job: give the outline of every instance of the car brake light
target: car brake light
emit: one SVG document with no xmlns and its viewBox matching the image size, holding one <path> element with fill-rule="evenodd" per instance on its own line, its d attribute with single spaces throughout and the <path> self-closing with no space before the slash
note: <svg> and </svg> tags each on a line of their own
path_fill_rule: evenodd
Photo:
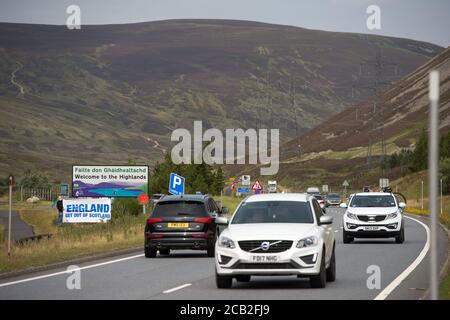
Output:
<svg viewBox="0 0 450 320">
<path fill-rule="evenodd" d="M 212 223 L 212 218 L 208 218 L 210 217 L 206 218 L 195 218 L 194 221 L 195 222 L 201 223 L 208 224 Z"/>
<path fill-rule="evenodd" d="M 152 224 L 160 222 L 162 222 L 162 219 L 160 218 L 148 218 L 147 220 L 147 224 Z"/>
</svg>

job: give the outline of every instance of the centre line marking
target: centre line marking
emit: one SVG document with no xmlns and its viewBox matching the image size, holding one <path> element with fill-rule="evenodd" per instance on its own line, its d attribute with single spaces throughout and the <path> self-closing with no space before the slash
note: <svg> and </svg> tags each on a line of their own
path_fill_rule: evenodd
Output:
<svg viewBox="0 0 450 320">
<path fill-rule="evenodd" d="M 187 283 L 182 285 L 181 285 L 177 287 L 163 291 L 164 294 L 171 293 L 178 290 L 191 286 L 191 283 Z"/>
</svg>

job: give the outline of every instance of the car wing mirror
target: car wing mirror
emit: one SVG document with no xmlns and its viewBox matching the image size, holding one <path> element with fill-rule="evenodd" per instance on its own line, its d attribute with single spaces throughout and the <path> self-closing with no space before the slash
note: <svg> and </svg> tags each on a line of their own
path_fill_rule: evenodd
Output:
<svg viewBox="0 0 450 320">
<path fill-rule="evenodd" d="M 404 209 L 406 207 L 406 203 L 402 202 L 400 202 L 398 206 L 400 207 L 398 208 Z"/>
<path fill-rule="evenodd" d="M 217 217 L 216 220 L 216 224 L 221 225 L 228 225 L 229 221 L 230 220 L 226 217 Z"/>
<path fill-rule="evenodd" d="M 332 224 L 333 221 L 333 217 L 329 216 L 321 216 L 319 220 L 319 225 L 327 225 Z"/>
<path fill-rule="evenodd" d="M 226 207 L 222 207 L 221 212 L 223 214 L 228 214 L 229 213 L 229 209 Z"/>
<path fill-rule="evenodd" d="M 339 206 L 342 208 L 347 208 L 348 207 L 346 203 L 341 203 Z"/>
</svg>

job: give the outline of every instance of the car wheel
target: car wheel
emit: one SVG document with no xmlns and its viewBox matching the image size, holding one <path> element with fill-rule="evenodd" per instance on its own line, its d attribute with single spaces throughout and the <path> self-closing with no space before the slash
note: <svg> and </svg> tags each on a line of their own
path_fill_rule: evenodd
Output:
<svg viewBox="0 0 450 320">
<path fill-rule="evenodd" d="M 163 249 L 159 250 L 159 253 L 162 255 L 170 255 L 170 249 Z"/>
<path fill-rule="evenodd" d="M 157 254 L 157 249 L 155 248 L 150 247 L 146 247 L 145 250 L 145 257 L 148 258 L 155 258 Z"/>
<path fill-rule="evenodd" d="M 335 281 L 336 277 L 336 270 L 335 251 L 335 246 L 333 246 L 333 250 L 331 258 L 329 267 L 326 270 L 326 280 L 330 282 L 331 282 Z"/>
<path fill-rule="evenodd" d="M 400 233 L 400 235 L 395 237 L 395 238 L 396 243 L 400 243 L 399 244 L 404 242 L 405 238 L 404 229 L 404 227 L 402 227 Z"/>
<path fill-rule="evenodd" d="M 354 238 L 348 235 L 344 229 L 343 231 L 343 243 L 347 244 L 353 242 L 354 240 Z"/>
<path fill-rule="evenodd" d="M 207 256 L 210 257 L 214 257 L 215 253 L 215 246 L 213 245 L 207 248 Z"/>
<path fill-rule="evenodd" d="M 232 277 L 230 276 L 223 276 L 219 275 L 216 271 L 215 276 L 216 284 L 217 288 L 231 288 L 232 284 Z"/>
<path fill-rule="evenodd" d="M 326 285 L 326 276 L 325 257 L 325 250 L 323 250 L 322 255 L 321 263 L 320 267 L 320 271 L 318 275 L 312 276 L 310 278 L 310 284 L 312 288 L 324 288 Z"/>
<path fill-rule="evenodd" d="M 251 279 L 251 275 L 238 275 L 240 276 L 236 276 L 236 280 L 239 282 L 249 282 Z"/>
</svg>

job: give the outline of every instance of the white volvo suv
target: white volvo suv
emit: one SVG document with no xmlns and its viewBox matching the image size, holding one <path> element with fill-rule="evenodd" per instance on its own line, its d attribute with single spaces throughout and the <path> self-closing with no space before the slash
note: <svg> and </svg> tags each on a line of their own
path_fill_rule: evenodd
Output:
<svg viewBox="0 0 450 320">
<path fill-rule="evenodd" d="M 216 223 L 229 225 L 218 237 L 215 252 L 216 284 L 218 288 L 231 288 L 233 278 L 241 282 L 249 282 L 252 275 L 296 275 L 300 277 L 309 277 L 311 286 L 319 288 L 325 287 L 327 281 L 334 281 L 336 276 L 335 247 L 335 238 L 331 226 L 333 218 L 325 215 L 316 199 L 312 196 L 305 194 L 278 194 L 269 194 L 252 195 L 242 201 L 229 221 L 223 217 L 216 218 Z"/>
<path fill-rule="evenodd" d="M 351 199 L 348 205 L 344 203 L 339 206 L 347 209 L 343 216 L 343 243 L 351 243 L 356 238 L 387 238 L 394 237 L 397 243 L 403 243 L 405 238 L 403 215 L 402 211 L 406 204 L 398 201 L 394 194 L 390 193 L 376 192 L 365 192 L 355 194 Z"/>
</svg>

